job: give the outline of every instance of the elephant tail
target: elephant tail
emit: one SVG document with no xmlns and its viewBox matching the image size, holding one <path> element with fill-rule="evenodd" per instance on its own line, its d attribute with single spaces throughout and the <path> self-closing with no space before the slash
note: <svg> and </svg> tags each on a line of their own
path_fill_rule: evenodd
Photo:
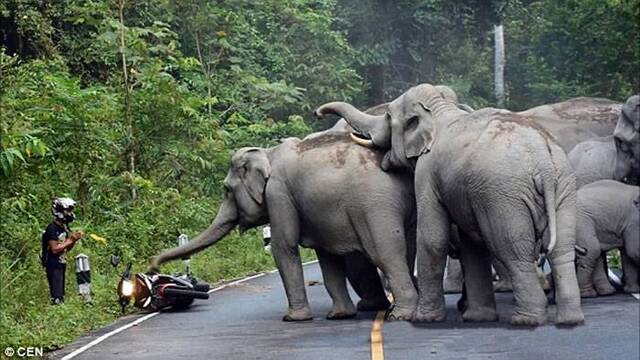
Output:
<svg viewBox="0 0 640 360">
<path fill-rule="evenodd" d="M 540 177 L 535 178 L 536 187 L 540 190 L 544 198 L 544 204 L 549 222 L 549 243 L 545 245 L 543 240 L 542 246 L 545 253 L 550 254 L 556 245 L 558 231 L 556 217 L 556 183 L 554 178 L 549 174 L 545 174 Z"/>
</svg>

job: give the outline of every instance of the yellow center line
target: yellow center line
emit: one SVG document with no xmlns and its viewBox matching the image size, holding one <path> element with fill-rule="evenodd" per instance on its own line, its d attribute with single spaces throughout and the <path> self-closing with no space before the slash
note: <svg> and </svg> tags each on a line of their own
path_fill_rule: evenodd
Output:
<svg viewBox="0 0 640 360">
<path fill-rule="evenodd" d="M 385 310 L 382 310 L 377 313 L 373 323 L 370 337 L 371 341 L 371 360 L 384 360 L 384 348 L 382 331 L 386 312 Z M 393 296 L 388 293 L 387 297 L 391 304 L 393 302 Z"/>
<path fill-rule="evenodd" d="M 383 338 L 382 333 L 383 324 L 386 311 L 383 310 L 378 312 L 373 323 L 371 334 L 371 360 L 383 360 L 384 358 Z"/>
</svg>

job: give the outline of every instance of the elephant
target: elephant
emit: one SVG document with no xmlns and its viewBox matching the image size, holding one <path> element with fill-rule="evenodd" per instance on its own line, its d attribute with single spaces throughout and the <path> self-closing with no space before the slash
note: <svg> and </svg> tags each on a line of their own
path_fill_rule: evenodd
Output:
<svg viewBox="0 0 640 360">
<path fill-rule="evenodd" d="M 568 153 L 576 144 L 590 139 L 612 135 L 617 123 L 621 110 L 622 104 L 605 98 L 577 97 L 562 102 L 538 106 L 518 113 L 542 126 L 552 134 L 564 151 Z"/>
<path fill-rule="evenodd" d="M 297 321 L 313 319 L 305 290 L 301 262 L 298 250 L 299 245 L 316 250 L 327 289 L 334 303 L 328 318 L 354 317 L 356 311 L 347 291 L 340 256 L 360 252 L 382 270 L 390 285 L 395 304 L 386 317 L 391 320 L 411 319 L 415 311 L 418 295 L 411 275 L 415 253 L 415 200 L 411 175 L 383 172 L 380 167 L 382 153 L 356 145 L 350 140 L 348 131 L 328 131 L 304 139 L 290 138 L 271 148 L 242 148 L 233 155 L 231 167 L 224 181 L 226 193 L 217 215 L 210 227 L 186 245 L 166 251 L 152 259 L 151 268 L 156 269 L 164 262 L 194 253 L 216 243 L 237 225 L 242 230 L 269 223 L 271 227 L 271 251 L 283 282 L 288 302 L 288 311 L 282 320 Z M 390 305 L 382 292 L 373 305 L 385 309 Z"/>
<path fill-rule="evenodd" d="M 628 183 L 637 184 L 639 175 L 635 167 L 631 172 L 632 157 L 615 151 L 615 147 L 606 146 L 601 142 L 596 141 L 612 134 L 621 115 L 622 104 L 605 98 L 583 97 L 578 97 L 552 104 L 538 106 L 518 113 L 546 128 L 554 137 L 566 153 L 573 152 L 569 159 L 576 169 L 578 187 L 592 181 L 609 178 L 621 180 L 628 175 Z M 445 281 L 445 292 L 459 292 L 462 287 L 462 270 L 456 259 L 449 259 Z M 512 286 L 505 268 L 497 262 L 491 262 L 500 279 L 493 285 L 496 291 L 511 291 Z M 342 119 L 335 124 L 343 131 L 347 131 L 349 126 L 346 120 Z M 376 113 L 383 113 L 388 106 L 388 102 L 375 107 Z M 463 104 L 458 104 L 462 109 L 472 113 L 473 109 Z M 615 166 L 613 161 L 604 159 L 617 159 Z M 625 173 L 614 177 L 614 173 Z M 580 144 L 580 148 L 576 150 L 576 144 Z M 627 116 L 628 120 L 635 117 Z M 575 166 L 576 161 L 581 164 Z"/>
<path fill-rule="evenodd" d="M 585 185 L 599 180 L 603 180 L 607 179 L 628 182 L 637 184 L 637 174 L 639 170 L 639 164 L 630 153 L 618 150 L 618 144 L 612 135 L 605 137 L 597 138 L 580 143 L 571 150 L 568 155 L 569 160 L 576 174 L 576 185 L 578 189 Z"/>
<path fill-rule="evenodd" d="M 577 275 L 580 292 L 582 297 L 594 297 L 598 295 L 608 295 L 615 291 L 607 279 L 604 268 L 599 262 L 600 254 L 614 248 L 619 248 L 624 256 L 623 270 L 624 292 L 634 293 L 639 292 L 640 288 L 638 281 L 638 268 L 640 264 L 640 211 L 638 207 L 640 202 L 640 187 L 626 184 L 612 180 L 600 180 L 584 186 L 577 191 L 577 209 L 576 244 L 587 251 L 584 255 L 578 253 L 576 259 Z"/>
<path fill-rule="evenodd" d="M 552 266 L 556 289 L 557 312 L 556 319 L 557 324 L 576 325 L 584 322 L 575 269 L 575 178 L 565 153 L 545 128 L 521 115 L 504 110 L 488 108 L 468 113 L 458 109 L 456 93 L 448 87 L 422 84 L 412 88 L 391 102 L 385 115 L 375 116 L 363 113 L 348 103 L 336 102 L 325 104 L 316 109 L 316 116 L 322 116 L 332 113 L 343 117 L 358 133 L 350 136 L 358 143 L 386 150 L 381 165 L 384 170 L 405 169 L 413 173 L 417 207 L 418 285 L 420 295 L 414 321 L 444 321 L 446 317 L 442 283 L 451 223 L 455 223 L 460 229 L 461 257 L 468 296 L 468 305 L 462 316 L 465 321 L 496 321 L 497 316 L 491 278 L 490 259 L 492 255 L 506 267 L 512 280 L 516 304 L 511 324 L 538 325 L 545 322 L 547 300 L 537 278 L 535 263 L 541 251 L 546 252 Z M 549 241 L 544 244 L 539 240 L 547 230 Z"/>
<path fill-rule="evenodd" d="M 630 97 L 625 103 L 622 108 L 621 114 L 619 118 L 613 133 L 615 140 L 620 151 L 629 154 L 634 158 L 636 162 L 640 163 L 640 95 L 637 94 Z"/>
</svg>

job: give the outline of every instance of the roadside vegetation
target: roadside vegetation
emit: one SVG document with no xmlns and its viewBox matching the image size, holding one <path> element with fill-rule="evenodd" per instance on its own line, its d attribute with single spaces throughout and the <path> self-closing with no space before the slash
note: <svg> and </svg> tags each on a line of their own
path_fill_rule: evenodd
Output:
<svg viewBox="0 0 640 360">
<path fill-rule="evenodd" d="M 42 346 L 47 350 L 58 348 L 85 332 L 113 321 L 120 315 L 114 288 L 122 268 L 114 269 L 109 263 L 110 254 L 119 253 L 123 262 L 133 261 L 135 271 L 145 271 L 150 256 L 175 244 L 181 232 L 193 237 L 213 220 L 222 195 L 222 185 L 233 150 L 243 146 L 272 146 L 281 138 L 304 135 L 331 125 L 311 118 L 314 106 L 332 100 L 350 101 L 365 107 L 387 101 L 418 82 L 444 83 L 453 87 L 464 101 L 475 107 L 493 105 L 492 28 L 497 22 L 505 25 L 507 107 L 517 110 L 576 96 L 602 96 L 622 101 L 638 88 L 639 59 L 639 2 L 604 0 L 481 2 L 467 0 L 375 1 L 310 0 L 144 1 L 69 0 L 62 2 L 10 0 L 0 3 L 0 211 L 2 218 L 0 254 L 0 346 Z M 73 228 L 106 239 L 104 243 L 87 236 L 72 249 L 69 259 L 82 252 L 90 256 L 93 302 L 87 306 L 77 297 L 73 262 L 67 267 L 66 302 L 63 306 L 49 306 L 46 278 L 38 259 L 41 232 L 51 220 L 51 199 L 66 195 L 79 201 Z M 214 282 L 274 268 L 271 256 L 263 250 L 260 231 L 254 229 L 243 234 L 236 232 L 191 260 L 196 276 Z M 168 264 L 166 271 L 181 271 L 182 263 Z M 311 251 L 304 251 L 305 260 L 314 257 Z"/>
</svg>

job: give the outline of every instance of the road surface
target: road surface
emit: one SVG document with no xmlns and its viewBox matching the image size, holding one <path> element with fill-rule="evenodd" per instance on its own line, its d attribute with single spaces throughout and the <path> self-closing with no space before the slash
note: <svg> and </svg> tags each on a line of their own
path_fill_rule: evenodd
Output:
<svg viewBox="0 0 640 360">
<path fill-rule="evenodd" d="M 630 295 L 622 294 L 603 298 L 582 300 L 587 324 L 574 328 L 559 328 L 552 323 L 534 329 L 509 326 L 507 322 L 513 305 L 511 294 L 497 294 L 500 322 L 480 324 L 463 323 L 455 307 L 458 295 L 447 295 L 448 321 L 440 324 L 415 324 L 407 322 L 378 322 L 376 326 L 381 332 L 382 342 L 377 351 L 371 347 L 372 329 L 376 312 L 360 313 L 356 319 L 335 321 L 325 320 L 324 316 L 331 306 L 330 300 L 321 282 L 322 278 L 317 263 L 304 266 L 308 294 L 315 317 L 313 321 L 298 323 L 285 323 L 280 320 L 286 308 L 286 300 L 278 273 L 271 273 L 213 292 L 209 300 L 202 300 L 187 311 L 179 312 L 166 311 L 156 315 L 136 315 L 123 318 L 114 325 L 87 335 L 64 349 L 49 354 L 49 358 L 98 359 L 306 359 L 369 359 L 374 358 L 401 359 L 638 359 L 640 355 L 640 302 Z M 550 307 L 550 321 L 553 321 L 554 307 Z M 130 324 L 138 320 L 136 327 Z"/>
</svg>

